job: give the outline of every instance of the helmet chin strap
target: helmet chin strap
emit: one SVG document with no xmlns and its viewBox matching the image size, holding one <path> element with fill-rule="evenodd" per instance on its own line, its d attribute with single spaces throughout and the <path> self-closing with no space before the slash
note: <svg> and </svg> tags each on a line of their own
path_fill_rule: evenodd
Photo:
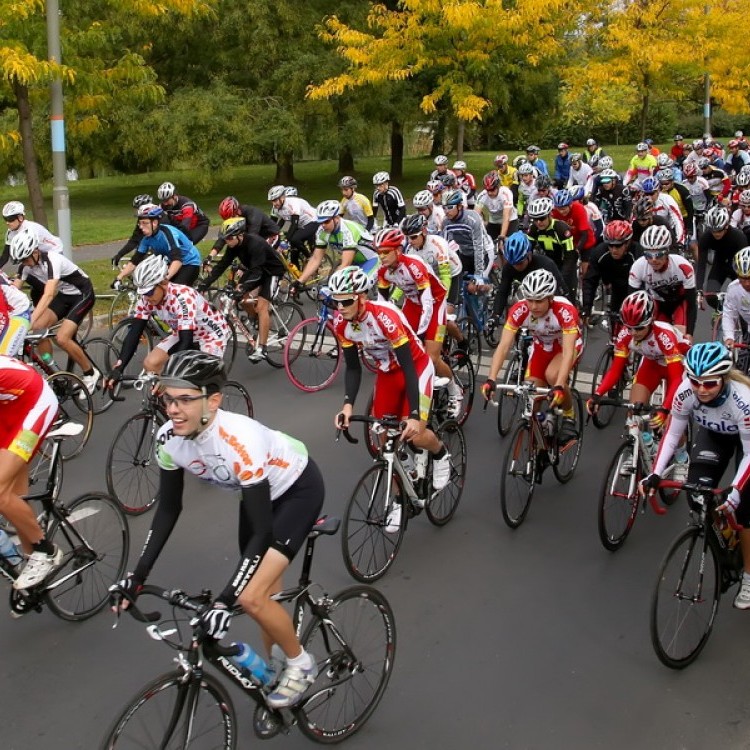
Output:
<svg viewBox="0 0 750 750">
<path fill-rule="evenodd" d="M 209 422 L 211 418 L 211 415 L 208 408 L 207 400 L 209 395 L 205 387 L 201 387 L 201 391 L 203 396 L 202 403 L 202 413 L 200 419 L 200 427 L 185 438 L 192 440 L 202 433 Z"/>
</svg>

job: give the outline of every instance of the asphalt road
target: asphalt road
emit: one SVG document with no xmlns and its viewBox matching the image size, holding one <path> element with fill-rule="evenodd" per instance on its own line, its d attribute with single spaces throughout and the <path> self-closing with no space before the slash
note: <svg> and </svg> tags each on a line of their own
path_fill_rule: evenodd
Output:
<svg viewBox="0 0 750 750">
<path fill-rule="evenodd" d="M 506 447 L 495 431 L 495 414 L 476 408 L 465 428 L 469 450 L 468 479 L 456 518 L 440 530 L 421 516 L 411 523 L 398 559 L 379 585 L 395 609 L 398 638 L 394 675 L 381 704 L 362 732 L 346 743 L 352 749 L 545 748 L 745 748 L 750 746 L 750 723 L 745 672 L 750 671 L 749 615 L 732 610 L 730 596 L 723 598 L 713 636 L 699 660 L 683 672 L 670 671 L 656 659 L 649 640 L 648 607 L 658 564 L 671 539 L 686 524 L 686 508 L 677 505 L 664 517 L 641 515 L 625 547 L 614 555 L 601 548 L 596 531 L 596 496 L 605 464 L 618 441 L 618 426 L 600 432 L 588 427 L 579 471 L 568 485 L 559 485 L 549 473 L 536 492 L 527 521 L 514 533 L 503 524 L 498 501 L 499 464 Z M 109 612 L 79 624 L 62 622 L 46 611 L 16 620 L 0 613 L 2 747 L 6 750 L 93 750 L 110 722 L 142 684 L 171 667 L 172 652 L 147 637 L 143 626 L 126 617 L 115 631 Z M 258 419 L 304 440 L 323 470 L 327 486 L 326 513 L 339 514 L 368 460 L 364 447 L 335 442 L 331 419 L 341 400 L 342 378 L 327 392 L 310 395 L 295 391 L 282 372 L 240 361 L 233 374 L 250 386 Z M 237 501 L 232 494 L 215 491 L 189 479 L 184 513 L 152 576 L 153 583 L 196 590 L 223 586 L 235 562 Z M 132 397 L 96 419 L 93 436 L 83 456 L 66 465 L 63 498 L 104 486 L 104 461 L 112 433 L 138 406 Z M 323 538 L 319 542 L 313 577 L 332 592 L 350 585 L 337 539 Z M 136 559 L 151 518 L 131 519 L 131 563 Z M 257 742 L 251 730 L 251 707 L 238 702 L 242 749 Z M 229 637 L 259 643 L 250 620 L 236 623 Z M 295 730 L 269 744 L 290 749 L 310 746 Z"/>
</svg>

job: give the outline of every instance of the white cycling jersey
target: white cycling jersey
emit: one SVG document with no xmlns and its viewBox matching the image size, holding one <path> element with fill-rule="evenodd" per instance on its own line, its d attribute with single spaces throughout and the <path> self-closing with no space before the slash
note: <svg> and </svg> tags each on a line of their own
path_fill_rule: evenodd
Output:
<svg viewBox="0 0 750 750">
<path fill-rule="evenodd" d="M 457 247 L 455 243 L 446 241 L 443 237 L 435 235 L 428 234 L 425 238 L 422 248 L 418 249 L 409 244 L 406 251 L 410 254 L 416 255 L 430 265 L 435 274 L 439 276 L 439 266 L 446 263 L 450 266 L 452 279 L 460 275 L 462 271 L 462 264 L 457 252 Z"/>
<path fill-rule="evenodd" d="M 688 189 L 693 203 L 693 207 L 696 212 L 702 213 L 707 210 L 708 199 L 705 192 L 709 190 L 709 185 L 706 179 L 698 175 L 694 181 L 685 180 L 681 183 Z"/>
<path fill-rule="evenodd" d="M 653 200 L 653 210 L 654 214 L 665 218 L 674 237 L 676 242 L 681 244 L 686 241 L 686 233 L 684 221 L 678 205 L 674 199 L 669 195 L 663 192 L 658 194 Z"/>
<path fill-rule="evenodd" d="M 284 221 L 290 221 L 294 215 L 299 217 L 297 227 L 302 228 L 311 223 L 315 223 L 317 215 L 315 209 L 305 200 L 296 196 L 286 196 L 283 205 L 278 208 L 274 208 L 271 213 Z"/>
<path fill-rule="evenodd" d="M 502 224 L 504 211 L 508 206 L 511 210 L 509 217 L 509 221 L 514 221 L 519 217 L 513 201 L 513 195 L 509 188 L 500 185 L 497 195 L 493 197 L 488 194 L 486 190 L 481 191 L 476 199 L 476 207 L 484 206 L 487 210 L 489 217 L 488 223 L 493 224 Z"/>
<path fill-rule="evenodd" d="M 427 229 L 429 234 L 437 234 L 441 233 L 446 217 L 443 207 L 438 204 L 433 204 L 431 213 L 427 219 Z"/>
<path fill-rule="evenodd" d="M 5 244 L 9 245 L 11 241 L 19 231 L 33 231 L 39 242 L 39 247 L 42 251 L 51 252 L 62 253 L 63 249 L 63 243 L 61 239 L 53 234 L 44 226 L 36 222 L 25 219 L 16 230 L 6 230 Z"/>
<path fill-rule="evenodd" d="M 739 280 L 734 280 L 727 287 L 724 301 L 722 317 L 722 336 L 725 341 L 728 339 L 736 340 L 737 336 L 737 331 L 740 327 L 740 319 L 750 326 L 750 292 L 746 291 L 741 285 Z"/>
<path fill-rule="evenodd" d="M 668 262 L 664 270 L 658 271 L 652 268 L 645 257 L 641 257 L 636 260 L 631 268 L 628 282 L 630 287 L 637 290 L 643 288 L 657 301 L 672 303 L 677 302 L 684 298 L 684 291 L 696 288 L 695 274 L 692 265 L 681 256 L 671 253 L 668 257 Z"/>
<path fill-rule="evenodd" d="M 742 208 L 738 208 L 732 213 L 731 220 L 731 226 L 736 228 L 743 229 L 750 227 L 750 214 L 745 213 Z"/>
</svg>

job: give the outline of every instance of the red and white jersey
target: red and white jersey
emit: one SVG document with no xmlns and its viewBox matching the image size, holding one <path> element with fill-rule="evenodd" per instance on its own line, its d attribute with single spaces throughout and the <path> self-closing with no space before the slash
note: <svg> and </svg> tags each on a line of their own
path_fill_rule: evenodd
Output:
<svg viewBox="0 0 750 750">
<path fill-rule="evenodd" d="M 653 209 L 654 215 L 660 216 L 666 219 L 675 239 L 679 243 L 684 243 L 686 239 L 686 233 L 684 221 L 679 207 L 676 201 L 668 194 L 661 192 L 653 199 Z"/>
<path fill-rule="evenodd" d="M 424 260 L 414 255 L 402 255 L 395 267 L 386 267 L 381 265 L 378 271 L 378 289 L 386 289 L 393 285 L 402 290 L 406 299 L 416 304 L 424 304 L 427 295 L 435 302 L 440 302 L 445 298 L 446 290 L 432 269 Z"/>
<path fill-rule="evenodd" d="M 657 271 L 651 267 L 645 257 L 638 258 L 631 268 L 629 276 L 629 286 L 636 290 L 643 288 L 657 301 L 672 303 L 678 302 L 685 297 L 685 290 L 697 288 L 692 264 L 681 256 L 670 253 L 665 270 Z"/>
<path fill-rule="evenodd" d="M 432 234 L 426 234 L 422 248 L 418 249 L 411 244 L 407 245 L 407 253 L 419 257 L 429 265 L 439 278 L 440 266 L 447 264 L 450 268 L 450 275 L 452 279 L 462 273 L 462 263 L 458 255 L 457 246 L 453 241 L 449 242 L 440 236 Z"/>
<path fill-rule="evenodd" d="M 633 336 L 633 331 L 624 326 L 620 330 L 614 345 L 614 356 L 627 358 L 630 352 L 637 352 L 647 359 L 656 361 L 660 365 L 665 366 L 674 362 L 679 362 L 689 346 L 688 342 L 682 338 L 682 334 L 671 325 L 665 322 L 655 321 L 648 336 L 640 341 L 636 341 Z"/>
<path fill-rule="evenodd" d="M 153 315 L 163 321 L 176 333 L 189 330 L 193 332 L 195 342 L 204 350 L 204 344 L 211 346 L 218 340 L 225 341 L 229 338 L 229 328 L 224 316 L 211 306 L 194 288 L 170 282 L 165 295 L 159 304 L 151 304 L 145 297 L 140 298 L 134 312 L 134 318 L 146 320 Z"/>
<path fill-rule="evenodd" d="M 527 327 L 533 336 L 534 343 L 539 345 L 546 351 L 551 351 L 555 343 L 560 344 L 565 333 L 574 333 L 580 337 L 579 319 L 577 309 L 565 297 L 554 297 L 546 314 L 539 319 L 532 316 L 526 300 L 521 300 L 513 305 L 509 310 L 504 328 L 515 333 L 522 327 Z"/>
<path fill-rule="evenodd" d="M 45 382 L 42 376 L 32 367 L 12 357 L 5 355 L 0 355 L 0 407 L 12 407 L 14 402 L 25 397 L 36 397 L 42 392 Z M 2 411 L 4 421 L 8 416 L 8 412 Z"/>
<path fill-rule="evenodd" d="M 31 308 L 31 302 L 26 294 L 16 287 L 5 273 L 0 270 L 0 288 L 7 304 L 9 316 L 16 316 L 29 315 Z"/>
<path fill-rule="evenodd" d="M 373 301 L 368 300 L 365 305 L 364 313 L 358 320 L 346 321 L 340 313 L 336 314 L 333 321 L 334 330 L 343 347 L 360 345 L 375 362 L 381 371 L 388 372 L 398 369 L 399 365 L 393 350 L 408 343 L 415 364 L 428 356 L 419 339 L 399 309 L 390 303 L 381 300 Z"/>
</svg>

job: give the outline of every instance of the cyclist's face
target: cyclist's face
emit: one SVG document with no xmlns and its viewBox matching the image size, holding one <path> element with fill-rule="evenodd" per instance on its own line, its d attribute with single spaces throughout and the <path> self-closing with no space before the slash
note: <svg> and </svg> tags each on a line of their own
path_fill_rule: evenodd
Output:
<svg viewBox="0 0 750 750">
<path fill-rule="evenodd" d="M 155 286 L 152 291 L 148 294 L 144 294 L 143 296 L 148 303 L 155 305 L 159 305 L 163 300 L 166 293 L 166 284 L 160 284 Z"/>
<path fill-rule="evenodd" d="M 332 299 L 335 304 L 338 312 L 344 319 L 349 321 L 354 320 L 359 316 L 360 308 L 360 303 L 365 299 L 364 295 L 348 295 L 338 295 Z"/>
<path fill-rule="evenodd" d="M 242 237 L 241 235 L 234 235 L 225 238 L 225 242 L 229 248 L 234 248 L 239 244 Z"/>
<path fill-rule="evenodd" d="M 354 192 L 354 189 L 350 187 L 341 188 L 342 195 L 346 198 L 349 199 L 351 198 Z"/>
<path fill-rule="evenodd" d="M 514 269 L 520 272 L 526 268 L 530 262 L 531 258 L 531 254 L 526 255 L 521 261 L 517 263 L 511 264 Z"/>
<path fill-rule="evenodd" d="M 199 390 L 183 388 L 167 387 L 163 392 L 166 413 L 173 423 L 174 434 L 181 436 L 188 436 L 204 428 L 200 421 L 205 411 L 212 420 L 221 402 L 221 394 L 214 394 L 204 398 Z"/>
<path fill-rule="evenodd" d="M 390 183 L 385 182 L 377 185 L 376 188 L 379 193 L 384 193 L 388 190 L 389 184 Z"/>
<path fill-rule="evenodd" d="M 453 219 L 458 216 L 462 206 L 445 206 L 444 209 L 446 215 L 449 219 Z"/>
<path fill-rule="evenodd" d="M 16 215 L 14 216 L 5 218 L 4 220 L 9 230 L 18 230 L 23 222 L 23 217 L 20 215 Z"/>
<path fill-rule="evenodd" d="M 282 196 L 272 201 L 271 200 L 272 207 L 277 210 L 281 208 L 284 204 L 285 200 L 285 196 Z"/>
<path fill-rule="evenodd" d="M 158 223 L 152 219 L 147 218 L 143 218 L 138 220 L 138 225 L 141 230 L 146 237 L 150 237 L 155 233 Z"/>
<path fill-rule="evenodd" d="M 646 325 L 646 326 L 635 328 L 630 328 L 633 339 L 637 342 L 643 341 L 651 332 L 651 325 Z"/>
<path fill-rule="evenodd" d="M 612 257 L 616 260 L 620 259 L 624 256 L 629 244 L 630 241 L 618 244 L 609 244 L 609 252 Z"/>
<path fill-rule="evenodd" d="M 750 292 L 750 277 L 739 277 L 739 282 L 741 287 L 746 291 Z"/>
<path fill-rule="evenodd" d="M 397 265 L 399 260 L 399 254 L 396 249 L 382 248 L 378 248 L 377 252 L 382 265 L 387 268 L 391 268 Z"/>
<path fill-rule="evenodd" d="M 420 250 L 423 246 L 425 241 L 425 234 L 421 232 L 420 233 L 407 236 L 410 246 Z"/>
<path fill-rule="evenodd" d="M 427 207 L 418 208 L 416 212 L 426 217 L 428 217 L 432 214 L 432 210 L 433 210 L 431 206 L 427 206 Z"/>
<path fill-rule="evenodd" d="M 548 297 L 540 300 L 527 300 L 527 304 L 530 312 L 534 318 L 541 318 L 549 311 L 552 298 Z"/>
<path fill-rule="evenodd" d="M 658 257 L 652 258 L 647 257 L 647 261 L 650 267 L 656 271 L 661 271 L 665 270 L 668 264 L 668 254 L 665 254 Z"/>
<path fill-rule="evenodd" d="M 704 382 L 713 387 L 707 387 L 698 380 L 691 380 L 691 387 L 698 400 L 702 403 L 709 403 L 718 397 L 724 385 L 724 381 L 722 377 L 715 377 L 713 378 L 706 378 Z"/>
<path fill-rule="evenodd" d="M 600 184 L 602 188 L 602 189 L 610 191 L 614 186 L 614 182 L 611 180 L 600 180 Z"/>
</svg>

